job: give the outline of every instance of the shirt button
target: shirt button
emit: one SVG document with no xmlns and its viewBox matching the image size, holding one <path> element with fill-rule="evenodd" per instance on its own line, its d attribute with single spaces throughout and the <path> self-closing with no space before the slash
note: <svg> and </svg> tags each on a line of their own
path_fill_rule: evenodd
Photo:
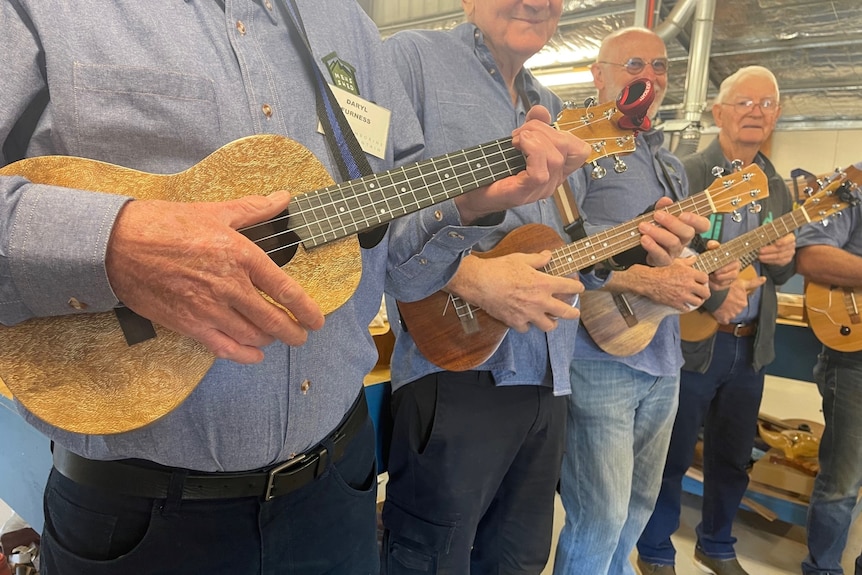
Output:
<svg viewBox="0 0 862 575">
<path fill-rule="evenodd" d="M 265 7 L 269 10 L 272 11 L 273 7 L 271 2 L 268 0 L 266 0 L 264 3 Z"/>
<path fill-rule="evenodd" d="M 311 386 L 311 384 L 310 380 L 304 380 L 300 385 L 300 389 L 303 395 L 307 394 Z"/>
<path fill-rule="evenodd" d="M 243 22 L 238 20 L 236 24 L 237 29 L 241 35 L 245 35 L 246 31 L 246 30 L 245 26 Z"/>
<path fill-rule="evenodd" d="M 427 265 L 427 259 L 425 258 L 419 258 L 419 263 L 424 266 L 425 265 Z"/>
<path fill-rule="evenodd" d="M 89 306 L 85 303 L 80 301 L 75 297 L 71 297 L 67 303 L 70 307 L 76 310 L 86 310 Z"/>
<path fill-rule="evenodd" d="M 435 210 L 434 213 L 434 217 L 437 221 L 441 221 L 443 219 L 443 215 L 441 211 L 439 210 Z"/>
<path fill-rule="evenodd" d="M 450 231 L 449 234 L 448 234 L 450 238 L 463 240 L 464 236 L 463 235 L 459 233 L 454 231 Z"/>
<path fill-rule="evenodd" d="M 273 112 L 271 106 L 268 104 L 263 104 L 261 107 L 263 113 L 267 118 L 271 117 Z"/>
</svg>

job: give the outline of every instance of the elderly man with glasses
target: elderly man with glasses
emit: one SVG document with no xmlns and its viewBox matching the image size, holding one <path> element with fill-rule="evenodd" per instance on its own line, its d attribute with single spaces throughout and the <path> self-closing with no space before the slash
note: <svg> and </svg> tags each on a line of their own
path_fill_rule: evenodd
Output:
<svg viewBox="0 0 862 575">
<path fill-rule="evenodd" d="M 567 406 L 567 441 L 561 476 L 561 496 L 567 514 L 555 557 L 554 574 L 594 575 L 634 573 L 628 557 L 651 512 L 660 486 L 661 472 L 676 408 L 681 357 L 677 316 L 663 320 L 651 342 L 642 351 L 627 357 L 616 357 L 602 350 L 584 329 L 578 330 L 570 373 L 572 391 Z M 663 147 L 663 133 L 649 128 L 637 135 L 637 150 L 624 158 L 626 170 L 614 170 L 613 160 L 599 160 L 597 166 L 587 165 L 572 176 L 574 195 L 590 232 L 629 221 L 664 197 L 678 201 L 689 195 L 689 185 L 681 162 Z M 645 28 L 626 28 L 606 36 L 592 71 L 600 102 L 612 101 L 628 83 L 637 78 L 648 78 L 655 87 L 655 99 L 647 115 L 654 119 L 666 91 L 668 66 L 665 45 L 659 36 Z M 729 282 L 736 272 L 736 265 L 712 277 L 691 267 L 692 259 L 679 259 L 681 245 L 664 267 L 651 267 L 643 257 L 609 262 L 613 270 L 605 286 L 613 291 L 636 293 L 653 301 L 682 310 L 702 304 L 710 295 L 710 282 Z"/>
<path fill-rule="evenodd" d="M 703 461 L 704 487 L 701 522 L 696 528 L 695 563 L 706 572 L 721 575 L 747 575 L 735 557 L 732 523 L 748 484 L 748 471 L 765 377 L 765 366 L 775 358 L 774 339 L 777 308 L 776 285 L 786 282 L 794 273 L 795 236 L 792 232 L 756 252 L 757 257 L 728 289 L 715 292 L 698 313 L 702 322 L 711 317 L 718 325 L 718 331 L 700 341 L 683 341 L 682 348 L 685 361 L 681 375 L 679 405 L 664 470 L 661 490 L 652 516 L 638 543 L 638 564 L 644 574 L 673 575 L 675 552 L 670 536 L 679 526 L 682 479 L 692 460 L 699 432 L 703 427 L 704 445 Z M 729 172 L 737 160 L 743 167 L 756 162 L 768 177 L 769 196 L 761 202 L 759 214 L 749 210 L 739 211 L 740 220 L 719 213 L 712 216 L 712 225 L 703 237 L 725 242 L 769 222 L 792 210 L 792 198 L 783 180 L 760 149 L 773 132 L 779 115 L 779 90 L 774 75 L 761 65 L 742 68 L 723 81 L 711 111 L 720 134 L 706 149 L 683 160 L 692 188 L 708 186 L 715 178 L 714 166 Z"/>
</svg>

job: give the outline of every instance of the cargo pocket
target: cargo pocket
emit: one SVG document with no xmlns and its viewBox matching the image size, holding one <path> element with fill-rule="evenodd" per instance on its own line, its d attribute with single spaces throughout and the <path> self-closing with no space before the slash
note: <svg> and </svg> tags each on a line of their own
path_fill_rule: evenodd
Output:
<svg viewBox="0 0 862 575">
<path fill-rule="evenodd" d="M 439 555 L 448 553 L 456 525 L 455 523 L 442 523 L 432 522 L 413 515 L 388 499 L 383 510 L 383 522 L 385 527 L 383 545 L 383 554 L 384 574 L 389 575 L 436 573 Z"/>
</svg>

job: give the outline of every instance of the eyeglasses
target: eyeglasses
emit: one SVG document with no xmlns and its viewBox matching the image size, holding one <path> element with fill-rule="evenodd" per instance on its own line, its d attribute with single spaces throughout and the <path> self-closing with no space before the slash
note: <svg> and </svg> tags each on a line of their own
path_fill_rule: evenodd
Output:
<svg viewBox="0 0 862 575">
<path fill-rule="evenodd" d="M 647 65 L 651 66 L 655 74 L 660 75 L 665 75 L 669 68 L 669 62 L 667 58 L 656 58 L 648 62 L 638 57 L 633 57 L 624 63 L 620 64 L 612 62 L 602 61 L 598 61 L 598 63 L 624 67 L 629 74 L 634 75 L 641 73 Z"/>
<path fill-rule="evenodd" d="M 742 99 L 732 103 L 722 103 L 722 105 L 732 106 L 737 113 L 742 114 L 746 114 L 752 112 L 755 106 L 758 106 L 764 115 L 772 114 L 776 112 L 778 108 L 778 103 L 771 98 L 765 98 L 758 102 L 751 99 Z"/>
</svg>

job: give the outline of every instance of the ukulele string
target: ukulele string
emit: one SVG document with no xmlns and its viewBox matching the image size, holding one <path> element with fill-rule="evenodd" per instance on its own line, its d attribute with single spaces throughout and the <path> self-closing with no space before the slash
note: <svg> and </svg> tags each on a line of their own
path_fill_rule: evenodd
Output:
<svg viewBox="0 0 862 575">
<path fill-rule="evenodd" d="M 628 222 L 591 235 L 583 239 L 554 250 L 551 261 L 542 269 L 554 275 L 570 275 L 589 265 L 602 261 L 617 254 L 629 243 L 633 246 L 639 244 L 640 238 L 637 228 L 642 221 L 655 224 L 652 212 L 640 216 Z M 711 202 L 708 192 L 703 192 L 670 205 L 662 210 L 677 216 L 685 211 L 693 211 L 698 214 L 712 213 Z M 721 190 L 723 194 L 744 182 L 735 182 Z"/>
<path fill-rule="evenodd" d="M 719 248 L 707 251 L 700 255 L 694 267 L 702 271 L 709 273 L 734 260 L 740 260 L 741 269 L 753 262 L 760 247 L 768 245 L 781 237 L 806 224 L 808 221 L 804 214 L 798 213 L 802 210 L 795 210 L 780 217 L 749 232 L 723 243 Z M 783 232 L 778 228 L 783 226 Z"/>
<path fill-rule="evenodd" d="M 601 116 L 597 118 L 585 118 L 580 121 L 561 122 L 557 124 L 558 128 L 572 132 L 608 121 L 607 117 Z M 341 202 L 333 201 L 312 208 L 308 210 L 301 210 L 263 222 L 242 228 L 240 231 L 252 230 L 257 227 L 280 221 L 291 216 L 301 216 L 309 212 L 330 207 Z M 380 176 L 404 170 L 400 168 L 396 168 L 380 174 L 376 174 L 355 180 L 345 182 L 319 190 L 321 192 L 333 191 L 347 187 L 355 188 L 359 184 Z M 513 147 L 505 149 L 504 144 L 511 144 L 511 138 L 484 145 L 490 148 L 496 147 L 500 149 L 492 154 L 497 155 L 513 151 L 520 153 Z M 357 207 L 346 213 L 342 213 L 327 217 L 324 221 L 342 217 L 357 211 L 361 212 L 378 203 L 372 199 L 371 204 L 365 204 Z M 403 182 L 395 183 L 376 189 L 381 190 L 393 189 L 400 185 L 423 180 L 428 172 L 413 178 L 408 178 Z M 469 164 L 471 160 L 466 161 L 455 164 L 451 164 L 451 156 L 443 156 L 428 160 L 429 162 L 449 160 L 449 166 L 456 171 Z M 256 239 L 254 243 L 263 242 L 295 231 L 293 228 L 264 237 Z M 290 249 L 302 242 L 296 241 L 265 252 L 270 254 L 283 249 Z M 507 164 L 505 157 L 503 161 L 493 162 L 486 167 L 493 168 Z M 586 138 L 584 142 L 601 142 L 607 138 Z M 358 201 L 364 195 L 370 195 L 370 191 L 365 188 L 365 191 L 355 196 Z M 312 236 L 308 239 L 317 239 L 327 235 L 324 233 L 317 236 Z M 440 174 L 444 170 L 435 170 L 434 174 Z M 396 194 L 394 199 L 399 199 L 400 195 Z M 483 154 L 486 147 L 482 146 Z M 418 206 L 418 201 L 413 203 Z M 409 187 L 415 188 L 414 184 Z"/>
<path fill-rule="evenodd" d="M 419 163 L 425 166 L 433 166 L 432 170 L 423 170 L 411 177 L 406 174 L 417 165 L 406 166 L 327 187 L 318 191 L 320 199 L 329 196 L 331 200 L 244 228 L 240 232 L 295 216 L 301 216 L 336 206 L 342 206 L 332 214 L 313 223 L 322 229 L 319 233 L 266 251 L 267 255 L 295 247 L 301 243 L 323 239 L 338 231 L 356 227 L 357 221 L 366 222 L 375 219 L 381 223 L 395 218 L 389 214 L 397 211 L 410 212 L 412 207 L 421 207 L 423 202 L 433 204 L 480 186 L 473 185 L 467 186 L 458 183 L 453 194 L 453 189 L 445 187 L 446 182 L 458 182 L 458 178 L 473 176 L 472 181 L 477 182 L 475 172 L 482 170 L 492 172 L 510 165 L 512 161 L 523 157 L 520 151 L 513 147 L 510 138 L 486 144 L 479 147 L 483 157 L 470 159 L 459 153 L 434 158 Z M 295 232 L 297 228 L 289 228 L 252 241 L 257 243 Z M 361 192 L 342 198 L 334 198 L 334 192 L 344 191 L 346 187 Z M 380 185 L 380 179 L 393 174 L 403 175 L 403 179 Z M 321 225 L 333 223 L 339 224 L 325 231 Z M 424 190 L 429 193 L 420 198 L 416 195 L 418 190 Z M 374 217 L 365 216 L 374 208 Z M 347 201 L 355 202 L 356 206 L 348 207 Z M 371 194 L 379 196 L 382 192 L 382 198 L 376 200 Z M 441 187 L 441 191 L 431 191 L 435 187 Z M 459 155 L 463 160 L 452 162 Z M 342 221 L 348 218 L 349 222 L 345 226 Z M 393 203 L 397 203 L 394 209 L 389 207 Z M 413 200 L 405 202 L 405 197 Z M 397 189 L 393 195 L 387 195 Z M 433 182 L 428 185 L 429 178 Z"/>
</svg>

